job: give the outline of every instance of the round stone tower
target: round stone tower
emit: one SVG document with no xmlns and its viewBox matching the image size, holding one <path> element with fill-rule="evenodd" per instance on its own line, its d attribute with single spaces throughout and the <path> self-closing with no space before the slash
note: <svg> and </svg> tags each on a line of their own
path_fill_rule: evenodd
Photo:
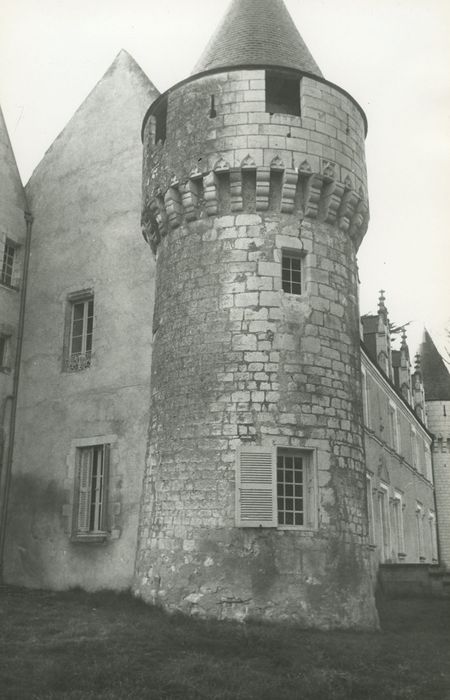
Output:
<svg viewBox="0 0 450 700">
<path fill-rule="evenodd" d="M 369 223 L 364 150 L 366 119 L 360 107 L 345 91 L 325 80 L 297 30 L 282 0 L 235 0 L 191 76 L 161 96 L 149 109 L 144 122 L 143 231 L 157 259 L 151 399 L 151 418 L 136 567 L 135 591 L 145 599 L 199 615 L 242 619 L 248 616 L 293 620 L 316 627 L 370 627 L 377 624 L 369 566 L 360 377 L 356 253 Z"/>
</svg>

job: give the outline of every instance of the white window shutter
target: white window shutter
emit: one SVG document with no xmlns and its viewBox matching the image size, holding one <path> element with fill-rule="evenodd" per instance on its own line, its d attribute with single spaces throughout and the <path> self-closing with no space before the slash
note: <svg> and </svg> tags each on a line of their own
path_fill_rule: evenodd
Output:
<svg viewBox="0 0 450 700">
<path fill-rule="evenodd" d="M 91 482 L 92 460 L 92 449 L 80 449 L 79 477 L 78 507 L 77 532 L 89 532 L 90 511 L 91 497 Z"/>
<path fill-rule="evenodd" d="M 101 530 L 108 530 L 108 502 L 109 496 L 110 462 L 110 445 L 106 443 L 103 447 L 103 479 L 102 502 L 102 515 Z"/>
<path fill-rule="evenodd" d="M 262 447 L 242 445 L 237 452 L 236 483 L 236 523 L 238 527 L 277 527 L 276 469 L 276 449 L 271 447 Z"/>
</svg>

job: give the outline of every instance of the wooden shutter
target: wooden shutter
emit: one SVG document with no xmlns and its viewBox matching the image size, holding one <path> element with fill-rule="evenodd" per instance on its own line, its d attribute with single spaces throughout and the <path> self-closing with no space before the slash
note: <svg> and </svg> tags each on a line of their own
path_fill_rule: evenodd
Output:
<svg viewBox="0 0 450 700">
<path fill-rule="evenodd" d="M 91 492 L 92 460 L 93 452 L 92 448 L 83 448 L 79 450 L 80 455 L 79 462 L 78 498 L 77 532 L 84 533 L 89 532 L 90 518 Z"/>
<path fill-rule="evenodd" d="M 103 447 L 103 478 L 102 501 L 102 508 L 101 529 L 104 531 L 108 530 L 109 522 L 108 504 L 109 494 L 110 454 L 110 445 L 106 443 Z"/>
<path fill-rule="evenodd" d="M 277 527 L 276 471 L 276 449 L 271 447 L 242 446 L 237 452 L 236 487 L 236 523 L 238 527 Z"/>
</svg>

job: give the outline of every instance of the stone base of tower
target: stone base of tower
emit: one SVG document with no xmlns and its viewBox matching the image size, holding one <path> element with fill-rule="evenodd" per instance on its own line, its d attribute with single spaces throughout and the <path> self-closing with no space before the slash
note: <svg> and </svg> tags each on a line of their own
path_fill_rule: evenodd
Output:
<svg viewBox="0 0 450 700">
<path fill-rule="evenodd" d="M 374 598 L 374 586 L 366 550 L 357 545 L 287 532 L 263 532 L 236 529 L 225 530 L 199 531 L 195 540 L 189 540 L 189 547 L 166 551 L 156 550 L 139 561 L 134 588 L 135 594 L 147 602 L 161 606 L 169 611 L 178 611 L 205 618 L 244 620 L 253 618 L 277 621 L 288 621 L 307 627 L 322 629 L 377 629 L 378 621 Z"/>
</svg>

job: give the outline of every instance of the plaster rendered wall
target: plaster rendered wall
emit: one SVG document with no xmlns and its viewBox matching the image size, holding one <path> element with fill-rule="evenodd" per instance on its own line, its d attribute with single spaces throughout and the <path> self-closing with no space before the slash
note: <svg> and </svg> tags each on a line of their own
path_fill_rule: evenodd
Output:
<svg viewBox="0 0 450 700">
<path fill-rule="evenodd" d="M 433 449 L 433 464 L 436 494 L 436 505 L 438 516 L 438 527 L 440 564 L 448 568 L 450 567 L 450 401 L 431 401 L 426 403 L 426 407 L 429 427 L 434 434 Z"/>
<path fill-rule="evenodd" d="M 141 516 L 135 589 L 141 597 L 196 614 L 240 618 L 250 615 L 293 620 L 320 627 L 373 626 L 376 622 L 369 568 L 362 427 L 355 238 L 363 235 L 364 216 L 357 231 L 336 221 L 344 191 L 330 175 L 341 171 L 335 162 L 330 171 L 320 157 L 310 153 L 317 171 L 305 166 L 305 182 L 298 171 L 308 151 L 308 141 L 279 135 L 279 130 L 303 129 L 303 117 L 266 114 L 261 71 L 241 72 L 201 79 L 177 89 L 169 96 L 167 143 L 154 149 L 151 120 L 147 127 L 144 148 L 144 218 L 147 236 L 157 254 L 151 423 Z M 295 530 L 235 527 L 235 477 L 236 449 L 241 444 L 289 446 L 313 451 L 317 483 L 317 526 Z M 296 297 L 281 291 L 281 249 L 304 251 L 304 294 Z M 213 84 L 223 86 L 216 101 L 218 131 L 211 138 L 207 109 Z M 219 132 L 226 115 L 235 115 L 247 135 L 237 135 L 236 121 L 228 137 Z M 324 115 L 339 110 L 335 102 L 330 108 L 327 91 L 321 103 Z M 362 119 L 358 112 L 358 133 L 363 134 Z M 335 190 L 340 202 L 330 206 Z M 358 163 L 357 174 L 363 173 L 364 163 Z"/>
<path fill-rule="evenodd" d="M 387 381 L 381 375 L 368 359 L 363 358 L 363 368 L 366 373 L 365 449 L 367 471 L 371 482 L 368 490 L 369 514 L 372 520 L 370 531 L 375 563 L 381 562 L 400 563 L 437 563 L 432 540 L 432 530 L 435 526 L 436 511 L 431 466 L 431 437 Z M 384 488 L 387 493 L 387 533 L 385 533 L 386 547 L 382 553 L 381 517 L 378 499 Z M 399 538 L 394 506 L 395 499 L 401 496 L 401 534 Z M 389 412 L 390 405 L 396 408 L 397 437 L 394 437 Z M 413 454 L 411 427 L 415 429 L 418 451 L 416 464 Z M 419 547 L 418 517 L 422 517 L 423 547 Z M 422 505 L 422 511 L 418 513 L 417 504 Z M 403 539 L 403 546 L 398 542 Z"/>
<path fill-rule="evenodd" d="M 148 424 L 153 294 L 153 263 L 140 233 L 140 189 L 141 147 L 139 133 L 141 118 L 157 92 L 128 55 L 122 52 L 50 149 L 32 177 L 27 189 L 34 220 L 12 485 L 7 536 L 5 575 L 8 582 L 35 587 L 65 588 L 76 585 L 91 589 L 106 587 L 120 589 L 130 585 L 134 565 L 138 513 Z M 75 479 L 75 449 L 80 440 L 111 443 L 111 469 L 108 504 L 109 536 L 105 544 L 74 543 L 70 540 Z M 94 290 L 94 327 L 92 367 L 78 372 L 63 371 L 65 326 L 69 294 L 86 289 Z"/>
<path fill-rule="evenodd" d="M 20 296 L 23 283 L 22 277 L 26 232 L 25 213 L 27 209 L 24 191 L 1 110 L 0 111 L 0 266 L 3 261 L 4 247 L 7 240 L 14 243 L 16 247 L 12 282 L 13 288 L 0 283 L 0 334 L 9 338 L 3 364 L 0 368 L 0 523 L 4 504 L 5 467 L 9 435 L 11 403 L 10 397 L 13 390 L 14 367 L 17 344 L 17 334 L 19 318 Z"/>
</svg>

